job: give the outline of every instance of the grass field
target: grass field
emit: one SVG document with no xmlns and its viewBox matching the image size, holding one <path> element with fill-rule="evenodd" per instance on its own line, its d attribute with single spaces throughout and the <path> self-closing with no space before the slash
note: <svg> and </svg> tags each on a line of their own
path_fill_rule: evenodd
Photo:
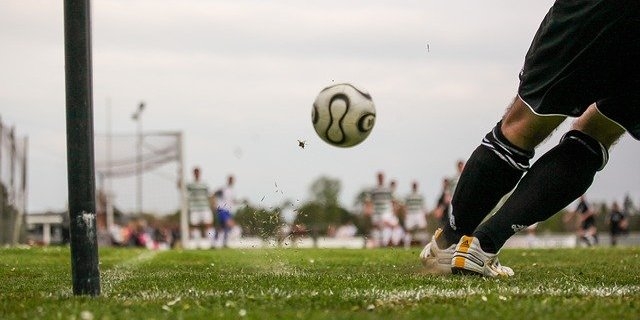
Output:
<svg viewBox="0 0 640 320">
<path fill-rule="evenodd" d="M 456 276 L 442 277 L 423 274 L 417 257 L 420 249 L 377 249 L 373 250 L 341 249 L 237 249 L 198 251 L 166 251 L 160 252 L 132 249 L 100 248 L 101 296 L 94 298 L 73 296 L 71 289 L 70 256 L 68 247 L 0 249 L 0 319 L 343 319 L 638 319 L 640 315 L 640 248 L 553 249 L 549 250 L 503 250 L 501 262 L 514 268 L 517 276 L 507 279 L 488 279 L 472 276 Z"/>
</svg>

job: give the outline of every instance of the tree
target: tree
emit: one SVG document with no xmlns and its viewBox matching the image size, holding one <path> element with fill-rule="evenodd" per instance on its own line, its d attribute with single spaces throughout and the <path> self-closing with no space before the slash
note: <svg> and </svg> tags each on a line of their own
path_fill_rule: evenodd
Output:
<svg viewBox="0 0 640 320">
<path fill-rule="evenodd" d="M 311 231 L 312 235 L 326 235 L 329 226 L 338 226 L 350 219 L 351 213 L 345 209 L 340 205 L 338 200 L 341 189 L 341 183 L 338 179 L 334 179 L 323 176 L 313 182 L 310 187 L 311 196 L 312 200 L 302 205 L 299 209 L 299 213 L 296 219 L 296 224 L 304 224 Z"/>
<path fill-rule="evenodd" d="M 254 235 L 266 240 L 275 237 L 279 228 L 281 227 L 282 223 L 280 215 L 280 207 L 273 210 L 267 210 L 263 208 L 254 207 L 246 203 L 236 213 L 234 220 L 238 225 L 242 226 L 244 235 Z"/>
<path fill-rule="evenodd" d="M 326 206 L 338 206 L 338 199 L 341 189 L 341 182 L 337 179 L 333 179 L 328 177 L 322 176 L 313 182 L 310 188 L 312 195 L 312 201 L 321 203 Z"/>
</svg>

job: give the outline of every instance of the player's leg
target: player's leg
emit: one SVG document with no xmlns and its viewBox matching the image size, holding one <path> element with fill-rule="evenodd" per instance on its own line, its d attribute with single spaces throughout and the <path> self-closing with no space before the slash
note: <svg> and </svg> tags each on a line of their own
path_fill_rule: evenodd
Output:
<svg viewBox="0 0 640 320">
<path fill-rule="evenodd" d="M 417 225 L 415 222 L 415 214 L 407 214 L 405 218 L 404 225 L 404 230 L 405 230 L 403 242 L 405 248 L 409 248 L 414 240 L 416 236 L 417 229 Z"/>
<path fill-rule="evenodd" d="M 435 233 L 430 243 L 426 245 L 420 255 L 423 265 L 432 273 L 446 274 L 451 272 L 452 260 L 456 247 L 461 237 L 472 234 L 475 229 L 497 204 L 503 196 L 513 189 L 529 166 L 529 161 L 533 156 L 535 146 L 542 142 L 565 118 L 560 116 L 544 117 L 536 115 L 518 96 L 509 108 L 501 121 L 484 138 L 481 145 L 475 150 L 467 161 L 453 196 L 452 205 L 453 210 L 449 214 L 449 223 Z M 512 275 L 514 271 L 495 262 L 492 264 L 496 273 Z"/>
<path fill-rule="evenodd" d="M 484 138 L 481 145 L 477 147 L 468 160 L 462 173 L 452 199 L 452 217 L 449 224 L 445 226 L 444 235 L 446 243 L 440 241 L 440 247 L 447 247 L 456 242 L 464 235 L 471 235 L 476 228 L 497 204 L 503 196 L 513 189 L 529 166 L 529 161 L 533 156 L 535 147 L 543 141 L 565 118 L 561 116 L 540 116 L 535 114 L 518 96 L 512 104 L 501 121 Z"/>
<path fill-rule="evenodd" d="M 197 219 L 198 223 L 198 229 L 197 231 L 199 236 L 196 239 L 198 247 L 206 249 L 211 247 L 212 245 L 211 239 L 212 235 L 212 228 L 213 218 L 210 210 L 200 210 L 196 212 L 198 217 Z"/>
<path fill-rule="evenodd" d="M 594 222 L 588 230 L 589 234 L 589 240 L 592 246 L 597 245 L 598 245 L 599 241 L 598 237 L 597 228 Z"/>
<path fill-rule="evenodd" d="M 428 225 L 426 217 L 424 214 L 419 214 L 417 220 L 418 218 L 418 226 L 416 231 L 416 235 L 413 237 L 415 242 L 416 240 L 419 244 L 425 246 L 428 241 L 428 234 L 427 225 Z"/>
<path fill-rule="evenodd" d="M 591 224 L 587 225 L 583 228 L 583 235 L 582 239 L 586 246 L 589 247 L 593 246 L 595 243 L 593 236 L 593 230 Z"/>
<path fill-rule="evenodd" d="M 231 214 L 228 210 L 224 209 L 223 208 L 222 215 L 222 216 L 220 220 L 222 233 L 222 240 L 221 247 L 226 248 L 228 244 L 228 236 L 230 229 Z"/>
<path fill-rule="evenodd" d="M 583 223 L 579 223 L 581 224 L 578 227 L 577 234 L 577 238 L 576 247 L 580 247 L 582 244 L 583 243 L 588 246 L 589 244 L 588 239 L 586 236 L 586 231 L 585 227 Z"/>
<path fill-rule="evenodd" d="M 454 272 L 464 272 L 468 271 L 493 277 L 498 276 L 513 276 L 513 270 L 500 264 L 495 253 L 486 253 L 482 251 L 479 239 L 470 236 L 480 223 L 498 203 L 503 196 L 513 189 L 529 166 L 529 161 L 533 156 L 535 147 L 550 135 L 565 118 L 564 116 L 542 116 L 535 114 L 518 96 L 500 123 L 483 140 L 483 144 L 476 149 L 467 163 L 453 197 L 453 218 L 448 228 L 447 242 L 459 240 L 452 256 L 451 266 Z M 478 262 L 478 256 L 482 261 Z"/>
<path fill-rule="evenodd" d="M 199 227 L 200 223 L 200 219 L 199 215 L 197 211 L 190 211 L 189 214 L 190 235 L 190 239 L 199 239 L 201 236 L 200 228 Z"/>
<path fill-rule="evenodd" d="M 483 250 L 489 253 L 496 253 L 513 234 L 536 222 L 543 221 L 560 211 L 585 192 L 591 184 L 596 173 L 606 165 L 608 158 L 608 150 L 619 138 L 625 131 L 624 129 L 598 112 L 594 104 L 576 121 L 571 131 L 565 134 L 558 145 L 546 153 L 536 162 L 522 179 L 513 193 L 500 209 L 474 232 L 474 236 L 479 239 Z"/>
</svg>

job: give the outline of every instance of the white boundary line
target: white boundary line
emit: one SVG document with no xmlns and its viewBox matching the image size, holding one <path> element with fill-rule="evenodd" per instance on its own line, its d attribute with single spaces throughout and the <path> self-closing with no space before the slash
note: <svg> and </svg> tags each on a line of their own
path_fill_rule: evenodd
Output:
<svg viewBox="0 0 640 320">
<path fill-rule="evenodd" d="M 240 299 L 251 297 L 251 299 L 262 298 L 290 299 L 296 297 L 308 297 L 339 296 L 345 299 L 361 299 L 371 301 L 379 301 L 383 303 L 406 302 L 418 302 L 425 299 L 434 298 L 455 298 L 476 296 L 485 301 L 492 299 L 509 300 L 519 297 L 541 296 L 558 297 L 566 296 L 571 297 L 579 296 L 584 297 L 609 297 L 636 296 L 640 295 L 640 285 L 631 285 L 592 287 L 577 284 L 568 286 L 527 288 L 512 287 L 485 289 L 468 287 L 456 289 L 447 289 L 436 287 L 424 287 L 406 290 L 392 290 L 372 288 L 368 289 L 347 289 L 341 292 L 330 290 L 317 291 L 313 290 L 284 290 L 277 288 L 273 288 L 259 292 L 246 292 L 241 289 L 237 291 L 202 290 L 190 289 L 180 292 L 169 292 L 165 290 L 148 290 L 137 292 L 135 296 L 117 297 L 113 298 L 128 300 L 138 300 L 142 301 L 153 300 L 179 301 L 183 298 L 217 298 Z"/>
</svg>

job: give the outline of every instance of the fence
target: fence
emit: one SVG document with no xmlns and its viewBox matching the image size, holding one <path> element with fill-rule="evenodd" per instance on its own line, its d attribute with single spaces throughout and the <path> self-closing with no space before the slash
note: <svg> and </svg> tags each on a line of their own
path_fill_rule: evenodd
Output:
<svg viewBox="0 0 640 320">
<path fill-rule="evenodd" d="M 9 127 L 4 124 L 0 117 L 0 197 L 0 245 L 14 245 L 18 243 L 25 234 L 24 221 L 24 214 L 26 210 L 27 196 L 27 151 L 28 141 L 27 137 L 17 137 L 15 127 Z"/>
</svg>

